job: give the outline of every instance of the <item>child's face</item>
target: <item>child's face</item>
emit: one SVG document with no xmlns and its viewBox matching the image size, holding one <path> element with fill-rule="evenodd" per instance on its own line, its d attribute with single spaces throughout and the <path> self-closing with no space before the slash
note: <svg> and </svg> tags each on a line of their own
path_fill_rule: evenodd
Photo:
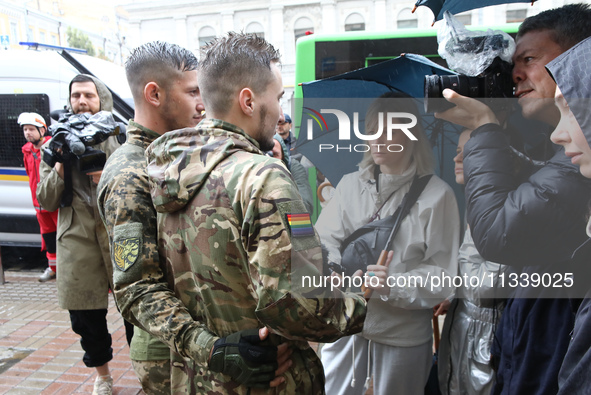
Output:
<svg viewBox="0 0 591 395">
<path fill-rule="evenodd" d="M 565 149 L 565 154 L 571 158 L 572 163 L 579 166 L 581 174 L 587 178 L 591 178 L 591 149 L 584 134 L 581 129 L 562 94 L 558 86 L 556 89 L 555 103 L 559 110 L 561 117 L 559 123 L 551 136 L 551 140 L 556 144 L 562 145 Z"/>
</svg>

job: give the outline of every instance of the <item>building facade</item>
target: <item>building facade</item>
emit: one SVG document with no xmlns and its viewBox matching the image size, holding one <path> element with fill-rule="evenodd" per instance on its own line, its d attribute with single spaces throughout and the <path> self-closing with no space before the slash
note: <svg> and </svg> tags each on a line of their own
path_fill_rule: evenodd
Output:
<svg viewBox="0 0 591 395">
<path fill-rule="evenodd" d="M 286 93 L 283 108 L 290 113 L 295 77 L 295 55 L 296 39 L 308 33 L 337 33 L 359 30 L 378 32 L 417 27 L 428 28 L 432 25 L 434 17 L 428 8 L 420 7 L 412 14 L 414 0 L 283 0 L 277 1 L 263 0 L 238 1 L 234 0 L 161 0 L 157 1 L 132 1 L 124 6 L 129 16 L 129 45 L 133 47 L 154 40 L 165 40 L 179 44 L 197 53 L 200 46 L 215 37 L 229 31 L 243 31 L 262 35 L 282 53 L 282 70 Z M 528 3 L 509 4 L 471 11 L 457 16 L 465 25 L 495 25 L 520 21 L 543 10 L 561 6 L 570 1 L 563 0 L 538 0 L 533 6 Z"/>
<path fill-rule="evenodd" d="M 19 1 L 13 0 L 0 0 L 0 36 L 2 40 L 0 44 L 0 49 L 23 49 L 19 42 L 28 42 L 67 47 L 72 45 L 68 43 L 67 36 L 68 28 L 75 29 L 88 36 L 97 54 L 103 54 L 104 58 L 118 64 L 122 64 L 129 52 L 129 48 L 126 44 L 127 24 L 127 16 L 122 8 L 117 8 L 107 2 L 103 3 L 86 1 L 66 0 L 55 1 L 47 0 Z"/>
</svg>

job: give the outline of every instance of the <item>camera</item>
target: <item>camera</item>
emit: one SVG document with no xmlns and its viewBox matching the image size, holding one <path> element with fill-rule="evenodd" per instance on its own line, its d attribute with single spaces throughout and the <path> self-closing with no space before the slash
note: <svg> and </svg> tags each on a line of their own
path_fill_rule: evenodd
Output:
<svg viewBox="0 0 591 395">
<path fill-rule="evenodd" d="M 424 106 L 427 113 L 444 111 L 455 106 L 443 98 L 442 91 L 447 88 L 451 89 L 464 96 L 475 98 L 484 99 L 484 102 L 490 105 L 492 101 L 486 99 L 505 98 L 513 98 L 514 86 L 512 75 L 512 64 L 495 57 L 491 64 L 478 76 L 454 75 L 445 76 L 433 75 L 425 75 L 424 86 Z M 450 41 L 446 49 L 450 53 L 455 53 L 469 56 L 464 59 L 468 61 L 472 57 L 476 62 L 479 57 L 486 56 L 484 51 L 504 49 L 510 44 L 501 34 L 491 36 L 484 36 L 470 37 L 454 42 Z M 485 50 L 483 43 L 487 39 L 487 45 Z"/>
<path fill-rule="evenodd" d="M 68 113 L 62 114 L 58 123 L 50 126 L 49 131 L 52 137 L 48 146 L 43 153 L 43 159 L 49 166 L 54 167 L 56 162 L 71 163 L 82 173 L 87 173 L 103 169 L 106 159 L 106 153 L 91 147 L 106 140 L 113 135 L 117 135 L 125 131 L 124 125 L 115 121 L 111 113 L 105 111 L 101 111 L 93 115 L 87 113 L 81 114 L 74 114 Z"/>
</svg>

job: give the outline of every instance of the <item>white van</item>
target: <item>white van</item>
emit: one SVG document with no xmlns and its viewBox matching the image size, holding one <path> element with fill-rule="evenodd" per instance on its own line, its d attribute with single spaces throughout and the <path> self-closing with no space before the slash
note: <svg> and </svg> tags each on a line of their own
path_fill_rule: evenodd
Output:
<svg viewBox="0 0 591 395">
<path fill-rule="evenodd" d="M 69 83 L 73 77 L 81 72 L 56 51 L 22 50 L 0 50 L 0 245 L 25 246 L 41 246 L 40 232 L 32 202 L 28 181 L 23 162 L 21 147 L 26 143 L 22 130 L 17 123 L 18 115 L 23 112 L 36 112 L 44 117 L 48 125 L 53 122 L 50 118 L 51 111 L 63 109 L 67 103 Z M 101 80 L 129 106 L 133 106 L 132 96 L 122 67 L 100 59 L 80 54 L 69 54 Z M 115 99 L 115 116 L 127 123 L 130 111 L 118 110 Z"/>
</svg>

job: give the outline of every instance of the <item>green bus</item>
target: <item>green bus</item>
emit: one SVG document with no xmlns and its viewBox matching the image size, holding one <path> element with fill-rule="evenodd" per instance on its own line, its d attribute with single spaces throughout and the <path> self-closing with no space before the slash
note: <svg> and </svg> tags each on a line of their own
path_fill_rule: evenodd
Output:
<svg viewBox="0 0 591 395">
<path fill-rule="evenodd" d="M 299 135 L 302 112 L 302 92 L 301 83 L 327 78 L 368 66 L 397 57 L 404 53 L 413 53 L 422 55 L 447 68 L 445 60 L 438 56 L 437 29 L 433 27 L 425 29 L 415 28 L 398 30 L 387 32 L 369 32 L 363 31 L 328 34 L 312 34 L 299 38 L 296 45 L 295 80 L 294 97 L 293 132 L 296 137 Z M 512 23 L 498 26 L 467 26 L 471 30 L 501 30 L 515 37 L 521 23 Z M 313 167 L 309 173 L 310 182 L 315 192 L 317 173 Z M 320 205 L 316 202 L 313 216 L 314 220 L 319 213 Z"/>
</svg>

